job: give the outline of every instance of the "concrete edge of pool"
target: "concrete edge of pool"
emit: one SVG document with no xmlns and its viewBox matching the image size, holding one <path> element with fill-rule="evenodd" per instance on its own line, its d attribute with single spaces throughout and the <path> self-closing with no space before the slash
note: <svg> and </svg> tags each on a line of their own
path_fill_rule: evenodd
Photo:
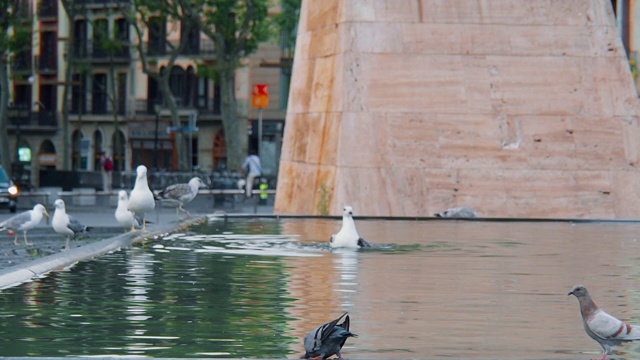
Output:
<svg viewBox="0 0 640 360">
<path fill-rule="evenodd" d="M 207 216 L 199 216 L 174 226 L 161 226 L 153 231 L 144 233 L 136 232 L 130 232 L 81 246 L 16 265 L 0 270 L 0 289 L 12 287 L 31 280 L 31 279 L 45 275 L 51 271 L 62 270 L 80 261 L 86 260 L 139 243 L 151 238 L 178 231 L 181 229 L 206 220 Z"/>
</svg>

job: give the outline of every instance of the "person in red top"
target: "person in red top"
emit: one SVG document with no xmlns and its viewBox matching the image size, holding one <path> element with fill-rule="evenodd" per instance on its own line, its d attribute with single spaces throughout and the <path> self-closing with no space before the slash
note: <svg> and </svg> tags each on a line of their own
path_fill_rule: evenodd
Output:
<svg viewBox="0 0 640 360">
<path fill-rule="evenodd" d="M 112 191 L 112 175 L 114 166 L 113 165 L 113 159 L 107 153 L 103 151 L 100 158 L 101 171 L 103 186 L 103 191 Z"/>
</svg>

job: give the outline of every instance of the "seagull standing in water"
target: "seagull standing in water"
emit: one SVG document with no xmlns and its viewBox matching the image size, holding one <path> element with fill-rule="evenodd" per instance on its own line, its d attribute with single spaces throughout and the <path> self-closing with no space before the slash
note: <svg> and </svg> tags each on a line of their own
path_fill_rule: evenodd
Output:
<svg viewBox="0 0 640 360">
<path fill-rule="evenodd" d="M 65 249 L 69 249 L 71 239 L 75 238 L 77 234 L 88 232 L 91 228 L 84 225 L 74 217 L 67 214 L 64 201 L 61 199 L 57 199 L 54 203 L 55 209 L 52 221 L 52 226 L 54 231 L 66 237 L 67 240 Z"/>
<path fill-rule="evenodd" d="M 32 245 L 28 242 L 27 235 L 27 231 L 36 227 L 45 215 L 49 218 L 49 215 L 45 207 L 41 204 L 36 204 L 32 210 L 25 211 L 6 220 L 0 223 L 0 230 L 9 230 L 15 232 L 14 244 L 19 246 L 18 237 L 19 239 L 18 231 L 23 231 L 24 239 L 26 245 Z"/>
<path fill-rule="evenodd" d="M 118 223 L 123 226 L 125 230 L 129 230 L 132 228 L 140 228 L 142 224 L 142 217 L 138 216 L 135 216 L 132 212 L 127 209 L 128 203 L 128 196 L 125 190 L 120 190 L 118 194 L 118 202 L 117 207 L 115 213 L 115 217 Z"/>
<path fill-rule="evenodd" d="M 343 210 L 342 226 L 338 233 L 331 236 L 330 242 L 330 246 L 336 248 L 340 247 L 357 248 L 367 248 L 371 247 L 371 244 L 360 236 L 357 231 L 353 217 L 353 210 L 351 206 L 345 206 Z"/>
<path fill-rule="evenodd" d="M 136 168 L 137 175 L 133 190 L 131 192 L 127 208 L 130 211 L 136 216 L 142 217 L 142 231 L 146 231 L 146 213 L 151 212 L 155 207 L 155 201 L 154 196 L 149 187 L 147 179 L 147 168 L 143 165 L 141 165 Z M 132 225 L 131 231 L 135 231 L 135 229 Z"/>
<path fill-rule="evenodd" d="M 346 312 L 338 318 L 330 322 L 316 328 L 305 335 L 304 342 L 305 353 L 301 359 L 316 359 L 320 360 L 329 358 L 335 354 L 340 360 L 342 357 L 340 351 L 349 337 L 356 337 L 357 335 L 349 331 L 350 323 L 349 317 Z M 345 320 L 340 324 L 337 323 L 345 316 Z"/>
<path fill-rule="evenodd" d="M 192 201 L 197 196 L 199 188 L 206 188 L 206 186 L 202 180 L 198 177 L 193 177 L 188 183 L 174 184 L 167 187 L 158 193 L 159 199 L 177 203 L 178 205 L 176 211 L 177 216 L 180 211 L 185 212 L 188 217 L 191 217 L 191 214 L 183 208 L 184 205 Z"/>
</svg>

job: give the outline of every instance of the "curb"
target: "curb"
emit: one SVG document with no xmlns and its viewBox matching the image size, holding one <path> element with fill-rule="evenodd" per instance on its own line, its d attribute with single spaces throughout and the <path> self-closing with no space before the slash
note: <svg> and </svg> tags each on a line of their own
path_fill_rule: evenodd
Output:
<svg viewBox="0 0 640 360">
<path fill-rule="evenodd" d="M 52 271 L 63 270 L 80 261 L 91 259 L 107 253 L 119 250 L 130 246 L 136 243 L 141 243 L 148 239 L 159 237 L 207 220 L 207 216 L 201 216 L 182 223 L 174 227 L 167 227 L 143 234 L 130 232 L 54 254 L 0 270 L 0 290 L 15 286 L 28 281 L 36 277 L 41 277 Z"/>
</svg>

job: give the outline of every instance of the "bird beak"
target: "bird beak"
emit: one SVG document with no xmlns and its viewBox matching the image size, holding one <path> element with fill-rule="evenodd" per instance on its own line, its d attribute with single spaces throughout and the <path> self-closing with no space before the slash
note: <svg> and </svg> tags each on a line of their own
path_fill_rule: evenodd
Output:
<svg viewBox="0 0 640 360">
<path fill-rule="evenodd" d="M 567 295 L 567 296 L 572 295 L 576 295 L 572 292 L 574 291 L 570 291 Z"/>
</svg>

